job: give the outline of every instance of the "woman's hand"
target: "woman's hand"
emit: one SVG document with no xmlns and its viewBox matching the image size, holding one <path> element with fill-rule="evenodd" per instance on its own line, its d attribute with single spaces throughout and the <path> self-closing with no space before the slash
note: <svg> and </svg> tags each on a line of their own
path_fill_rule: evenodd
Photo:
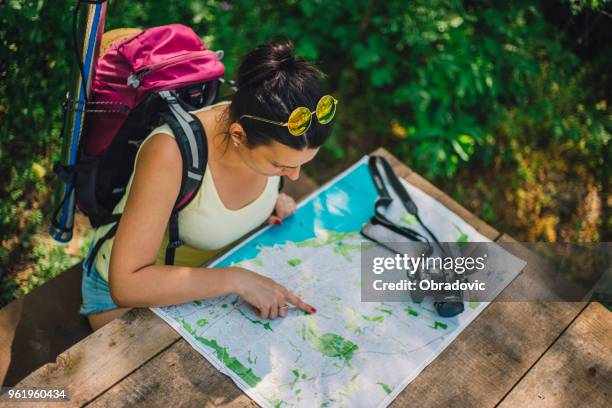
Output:
<svg viewBox="0 0 612 408">
<path fill-rule="evenodd" d="M 309 313 L 315 313 L 317 309 L 307 304 L 285 287 L 276 282 L 272 279 L 247 269 L 238 267 L 234 269 L 236 293 L 244 300 L 253 306 L 258 310 L 260 317 L 268 319 L 274 319 L 279 316 L 285 317 L 287 313 L 288 305 L 291 304 Z"/>
<path fill-rule="evenodd" d="M 278 196 L 275 206 L 274 214 L 270 216 L 267 221 L 268 224 L 274 224 L 278 225 L 281 224 L 282 220 L 292 214 L 296 211 L 296 203 L 294 199 L 285 193 L 281 192 Z"/>
</svg>

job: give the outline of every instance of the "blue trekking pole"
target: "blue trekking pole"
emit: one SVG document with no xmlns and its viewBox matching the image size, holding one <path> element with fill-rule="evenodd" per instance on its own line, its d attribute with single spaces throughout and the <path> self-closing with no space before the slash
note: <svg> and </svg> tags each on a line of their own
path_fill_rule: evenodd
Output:
<svg viewBox="0 0 612 408">
<path fill-rule="evenodd" d="M 104 27 L 107 4 L 105 0 L 77 0 L 73 17 L 72 30 L 77 69 L 74 76 L 72 92 L 68 92 L 64 104 L 64 113 L 61 136 L 63 140 L 61 158 L 61 162 L 56 164 L 54 169 L 59 176 L 60 180 L 56 189 L 55 203 L 59 203 L 53 215 L 52 222 L 48 232 L 56 241 L 64 243 L 72 239 L 74 222 L 75 200 L 75 165 L 78 159 L 78 152 L 84 127 L 85 116 L 92 81 L 95 75 L 95 68 Z"/>
</svg>

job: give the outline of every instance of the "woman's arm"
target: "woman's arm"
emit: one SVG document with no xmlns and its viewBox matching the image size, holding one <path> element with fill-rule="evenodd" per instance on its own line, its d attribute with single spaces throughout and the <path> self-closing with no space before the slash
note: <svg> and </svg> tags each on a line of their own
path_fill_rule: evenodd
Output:
<svg viewBox="0 0 612 408">
<path fill-rule="evenodd" d="M 145 307 L 175 304 L 232 293 L 236 293 L 258 309 L 262 317 L 273 318 L 286 313 L 280 306 L 290 303 L 311 313 L 315 310 L 283 286 L 266 277 L 245 269 L 236 267 L 218 268 L 185 267 L 155 264 L 171 212 L 178 196 L 182 173 L 182 161 L 178 147 L 171 136 L 163 134 L 153 135 L 141 148 L 136 165 L 135 173 L 112 248 L 109 275 L 110 294 L 117 305 L 123 307 Z"/>
<path fill-rule="evenodd" d="M 151 137 L 142 147 L 137 161 L 134 178 L 117 231 L 112 249 L 109 274 L 110 291 L 114 301 L 120 306 L 154 306 L 174 304 L 202 298 L 222 295 L 232 291 L 235 268 L 198 268 L 154 265 L 161 245 L 169 217 L 178 195 L 182 173 L 182 159 L 176 142 L 170 135 L 158 134 Z"/>
</svg>

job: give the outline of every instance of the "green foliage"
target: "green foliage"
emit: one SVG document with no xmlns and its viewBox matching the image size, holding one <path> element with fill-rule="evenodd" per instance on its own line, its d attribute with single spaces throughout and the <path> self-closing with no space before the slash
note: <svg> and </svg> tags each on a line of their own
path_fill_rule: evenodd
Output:
<svg viewBox="0 0 612 408">
<path fill-rule="evenodd" d="M 585 10 L 589 10 L 596 11 L 604 10 L 606 5 L 609 5 L 609 0 L 562 0 L 563 2 L 569 4 L 572 14 L 576 15 Z"/>
<path fill-rule="evenodd" d="M 588 64 L 581 63 L 569 49 L 564 33 L 545 19 L 539 2 L 524 0 L 508 2 L 471 2 L 455 0 L 422 0 L 383 2 L 368 0 L 322 1 L 193 0 L 160 2 L 109 1 L 106 29 L 180 23 L 192 26 L 212 49 L 225 49 L 227 76 L 233 77 L 243 55 L 255 45 L 281 36 L 293 40 L 298 54 L 314 61 L 327 74 L 326 87 L 340 100 L 337 123 L 321 157 L 329 163 L 348 162 L 382 144 L 416 170 L 440 182 L 460 172 L 468 174 L 495 166 L 511 172 L 508 184 L 538 183 L 530 152 L 556 148 L 560 159 L 576 159 L 600 181 L 607 178 L 611 121 L 609 96 L 601 82 L 609 85 L 610 44 Z M 45 232 L 51 206 L 47 199 L 53 189 L 51 166 L 59 156 L 61 103 L 71 84 L 69 78 L 72 68 L 71 19 L 75 0 L 13 0 L 0 2 L 0 169 L 1 174 L 0 201 L 0 273 L 29 260 L 41 265 L 40 274 L 51 276 L 52 264 L 65 265 L 59 250 L 43 255 L 31 238 L 35 232 Z M 496 181 L 488 179 L 471 188 L 482 193 L 481 214 L 489 221 L 502 220 L 498 194 L 486 188 Z M 607 0 L 561 1 L 559 7 L 569 7 L 572 13 L 605 11 Z M 456 195 L 463 193 L 456 183 L 447 183 Z"/>
<path fill-rule="evenodd" d="M 385 2 L 359 1 L 334 2 L 312 1 L 294 2 L 284 5 L 239 0 L 229 3 L 207 3 L 207 7 L 198 2 L 191 3 L 193 18 L 189 23 L 215 47 L 226 50 L 228 74 L 233 75 L 243 54 L 258 43 L 281 36 L 293 39 L 299 54 L 316 62 L 328 75 L 328 87 L 340 97 L 339 128 L 326 148 L 331 157 L 342 158 L 347 153 L 350 135 L 369 135 L 374 141 L 373 145 L 385 144 L 414 167 L 432 177 L 453 175 L 461 162 L 468 162 L 481 149 L 485 160 L 494 153 L 482 147 L 496 145 L 495 124 L 511 109 L 519 109 L 525 120 L 537 123 L 555 107 L 546 99 L 535 102 L 534 87 L 559 87 L 573 76 L 578 64 L 576 57 L 560 46 L 561 34 L 545 20 L 533 2 L 526 1 L 466 7 L 462 1 L 439 1 Z M 547 126 L 540 126 L 536 134 L 544 136 L 567 137 L 565 124 L 548 122 Z M 594 122 L 607 136 L 611 132 L 601 117 Z M 609 136 L 593 140 L 596 148 L 601 150 Z M 400 140 L 388 137 L 393 126 Z M 585 111 L 593 111 L 594 101 Z"/>
</svg>

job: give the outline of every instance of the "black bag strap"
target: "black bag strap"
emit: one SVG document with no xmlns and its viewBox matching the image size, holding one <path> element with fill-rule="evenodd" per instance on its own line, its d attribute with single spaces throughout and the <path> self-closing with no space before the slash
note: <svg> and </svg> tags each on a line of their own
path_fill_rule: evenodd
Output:
<svg viewBox="0 0 612 408">
<path fill-rule="evenodd" d="M 88 269 L 86 272 L 87 275 L 90 275 L 91 267 L 95 261 L 97 254 L 101 248 L 104 242 L 114 236 L 117 230 L 118 225 L 121 214 L 113 214 L 117 217 L 114 224 L 105 234 L 105 235 L 98 239 L 93 249 L 90 253 L 88 257 Z"/>
<path fill-rule="evenodd" d="M 168 227 L 169 231 L 169 241 L 166 249 L 165 258 L 165 265 L 173 265 L 176 249 L 185 243 L 179 238 L 179 229 L 178 216 L 179 210 L 174 209 L 171 214 L 169 221 Z"/>
<path fill-rule="evenodd" d="M 418 209 L 412 198 L 401 182 L 389 163 L 384 157 L 376 155 L 370 155 L 368 162 L 369 170 L 380 198 L 376 202 L 375 208 L 376 214 L 372 221 L 387 226 L 394 225 L 394 231 L 397 227 L 397 232 L 405 235 L 414 240 L 422 240 L 423 235 L 407 227 L 400 227 L 395 225 L 378 212 L 379 206 L 386 206 L 390 205 L 392 198 L 387 188 L 379 169 L 379 163 L 382 167 L 389 185 L 400 199 L 406 211 L 414 216 L 419 224 L 436 243 L 440 246 L 439 240 L 423 222 L 418 213 Z"/>
<path fill-rule="evenodd" d="M 185 207 L 193 198 L 199 189 L 201 185 L 206 167 L 208 151 L 205 132 L 201 123 L 197 117 L 184 109 L 179 100 L 171 91 L 162 91 L 158 94 L 168 105 L 169 111 L 161 114 L 162 118 L 166 121 L 173 131 L 178 146 L 181 154 L 183 165 L 183 173 L 180 191 L 177 200 L 175 208 L 179 210 Z M 191 194 L 187 200 L 183 199 L 189 194 Z"/>
<path fill-rule="evenodd" d="M 160 114 L 172 129 L 181 154 L 183 166 L 181 186 L 175 207 L 172 211 L 168 224 L 169 236 L 169 241 L 166 249 L 165 262 L 168 266 L 174 264 L 174 260 L 176 249 L 184 244 L 179 235 L 179 226 L 178 217 L 179 211 L 190 203 L 200 189 L 206 167 L 208 151 L 205 131 L 199 119 L 194 115 L 186 111 L 172 91 L 162 91 L 158 94 L 167 104 L 170 111 Z"/>
<path fill-rule="evenodd" d="M 278 192 L 281 192 L 284 186 L 284 176 L 280 176 L 279 184 L 278 188 Z"/>
</svg>

